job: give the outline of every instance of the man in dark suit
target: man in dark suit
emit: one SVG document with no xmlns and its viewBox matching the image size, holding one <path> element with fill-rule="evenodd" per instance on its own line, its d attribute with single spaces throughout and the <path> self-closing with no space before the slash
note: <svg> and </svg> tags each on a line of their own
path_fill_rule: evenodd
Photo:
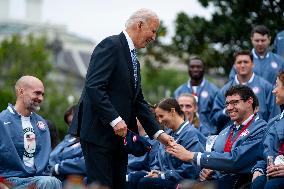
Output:
<svg viewBox="0 0 284 189">
<path fill-rule="evenodd" d="M 137 132 L 136 117 L 140 122 L 149 136 L 158 140 L 165 145 L 170 145 L 172 141 L 171 137 L 159 129 L 159 125 L 152 114 L 147 103 L 144 99 L 141 88 L 140 81 L 140 66 L 136 57 L 136 53 L 135 49 L 143 48 L 150 42 L 155 40 L 157 31 L 159 26 L 159 20 L 156 14 L 150 10 L 146 9 L 140 9 L 133 14 L 126 22 L 126 29 L 118 35 L 108 37 L 99 43 L 94 50 L 90 62 L 83 91 L 77 109 L 77 114 L 74 118 L 70 130 L 70 134 L 76 134 L 80 136 L 82 148 L 86 163 L 88 183 L 96 182 L 114 189 L 125 188 L 125 180 L 127 164 L 127 154 L 123 146 L 123 138 L 127 133 L 127 128 L 135 132 Z"/>
</svg>

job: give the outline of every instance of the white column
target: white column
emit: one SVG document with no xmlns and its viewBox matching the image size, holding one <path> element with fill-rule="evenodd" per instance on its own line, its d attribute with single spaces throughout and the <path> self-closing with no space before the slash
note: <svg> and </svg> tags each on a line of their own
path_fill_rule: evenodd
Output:
<svg viewBox="0 0 284 189">
<path fill-rule="evenodd" d="M 10 14 L 9 10 L 10 12 L 10 0 L 0 0 L 0 20 L 5 20 L 9 19 Z"/>
<path fill-rule="evenodd" d="M 42 17 L 42 0 L 26 0 L 26 18 L 28 21 L 35 22 L 40 22 Z"/>
</svg>

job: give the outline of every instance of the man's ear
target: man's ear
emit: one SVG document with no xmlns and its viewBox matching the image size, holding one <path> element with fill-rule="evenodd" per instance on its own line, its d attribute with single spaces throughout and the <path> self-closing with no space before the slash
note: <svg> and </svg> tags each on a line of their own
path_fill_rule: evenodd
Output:
<svg viewBox="0 0 284 189">
<path fill-rule="evenodd" d="M 17 93 L 18 97 L 19 95 L 23 95 L 24 91 L 24 89 L 23 88 L 19 88 L 18 90 L 17 88 Z"/>
<path fill-rule="evenodd" d="M 141 22 L 140 20 L 137 25 L 138 25 L 138 29 L 141 29 L 143 24 L 142 20 Z"/>
<path fill-rule="evenodd" d="M 253 104 L 253 98 L 251 96 L 247 101 L 251 104 Z"/>
<path fill-rule="evenodd" d="M 268 36 L 269 44 L 271 43 L 271 36 Z"/>
<path fill-rule="evenodd" d="M 172 116 L 174 116 L 176 111 L 175 112 L 175 108 L 171 108 L 171 111 L 170 112 Z"/>
</svg>

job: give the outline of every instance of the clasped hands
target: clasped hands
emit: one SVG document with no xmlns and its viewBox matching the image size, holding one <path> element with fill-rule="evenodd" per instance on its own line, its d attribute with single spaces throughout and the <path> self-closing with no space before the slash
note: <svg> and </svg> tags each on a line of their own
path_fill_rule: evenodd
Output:
<svg viewBox="0 0 284 189">
<path fill-rule="evenodd" d="M 192 161 L 194 156 L 194 152 L 189 151 L 183 147 L 183 146 L 179 144 L 174 141 L 173 141 L 171 146 L 167 146 L 166 149 L 167 152 L 179 159 L 183 161 Z"/>
<path fill-rule="evenodd" d="M 157 178 L 161 176 L 160 175 L 163 173 L 161 171 L 155 170 L 150 170 L 152 171 L 146 173 L 148 174 L 143 177 Z"/>
<path fill-rule="evenodd" d="M 127 133 L 127 126 L 125 122 L 123 121 L 125 120 L 122 120 L 119 122 L 113 127 L 115 134 L 121 137 L 125 137 Z"/>
</svg>

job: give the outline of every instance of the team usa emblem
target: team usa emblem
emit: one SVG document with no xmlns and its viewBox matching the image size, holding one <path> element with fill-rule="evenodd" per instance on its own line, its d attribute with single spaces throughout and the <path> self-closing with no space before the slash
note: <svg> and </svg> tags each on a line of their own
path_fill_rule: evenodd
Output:
<svg viewBox="0 0 284 189">
<path fill-rule="evenodd" d="M 41 130 L 46 130 L 46 127 L 43 121 L 38 121 L 37 123 L 37 127 Z"/>
<path fill-rule="evenodd" d="M 203 98 L 206 98 L 210 95 L 209 94 L 207 91 L 203 91 L 202 90 L 201 95 Z"/>
<path fill-rule="evenodd" d="M 134 143 L 135 142 L 137 141 L 137 136 L 135 134 L 132 139 Z"/>
<path fill-rule="evenodd" d="M 271 67 L 275 69 L 279 68 L 278 67 L 278 64 L 274 61 L 271 62 Z"/>
<path fill-rule="evenodd" d="M 253 87 L 253 89 L 252 89 L 255 94 L 258 94 L 260 91 L 261 90 L 257 87 Z"/>
<path fill-rule="evenodd" d="M 243 136 L 241 137 L 246 136 L 249 134 L 249 130 L 247 129 L 243 131 L 240 136 Z"/>
</svg>

